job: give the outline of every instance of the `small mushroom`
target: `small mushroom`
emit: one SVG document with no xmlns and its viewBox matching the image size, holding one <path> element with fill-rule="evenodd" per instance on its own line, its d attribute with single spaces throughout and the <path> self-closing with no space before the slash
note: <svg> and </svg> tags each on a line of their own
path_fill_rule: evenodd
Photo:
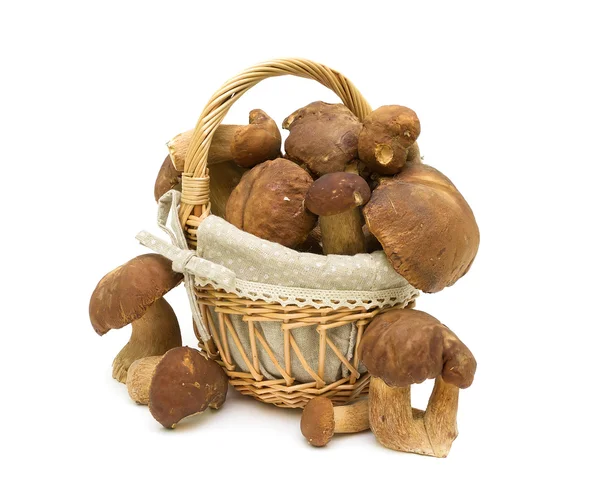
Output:
<svg viewBox="0 0 600 499">
<path fill-rule="evenodd" d="M 449 179 L 437 170 L 427 165 L 412 162 L 406 165 L 400 173 L 376 187 L 363 211 L 369 230 L 380 241 L 392 267 L 413 286 L 423 291 L 433 293 L 453 284 L 467 273 L 477 253 L 480 238 L 479 231 L 473 212 L 466 201 Z"/>
<path fill-rule="evenodd" d="M 409 149 L 418 137 L 420 133 L 420 122 L 415 112 L 406 107 L 395 105 L 388 105 L 379 108 L 371 112 L 363 121 L 363 127 L 358 139 L 358 156 L 367 166 L 372 171 L 386 175 L 398 173 L 406 163 Z"/>
<path fill-rule="evenodd" d="M 320 176 L 328 173 L 344 171 L 347 167 L 358 159 L 358 136 L 363 126 L 358 119 L 348 108 L 341 104 L 329 104 L 319 101 L 310 104 L 296 111 L 285 119 L 282 126 L 291 132 L 285 142 L 285 150 L 290 159 L 306 166 L 316 175 Z"/>
<path fill-rule="evenodd" d="M 233 160 L 240 166 L 245 167 L 251 167 L 269 160 L 274 159 L 281 155 L 281 135 L 277 124 L 263 111 L 259 109 L 255 109 L 250 112 L 249 117 L 249 125 L 240 128 L 234 133 L 230 148 Z"/>
<path fill-rule="evenodd" d="M 370 427 L 380 443 L 391 449 L 439 457 L 446 457 L 457 434 L 456 421 L 459 388 L 466 388 L 472 384 L 477 364 L 472 354 L 454 333 L 432 316 L 423 312 L 409 309 L 395 309 L 377 316 L 366 329 L 359 348 L 359 356 L 371 375 L 369 398 Z M 435 377 L 435 385 L 425 412 L 415 411 L 411 408 L 410 385 Z"/>
<path fill-rule="evenodd" d="M 167 258 L 156 254 L 146 254 L 137 257 L 112 271 L 101 279 L 91 296 L 89 308 L 90 319 L 94 329 L 100 336 L 112 329 L 119 329 L 132 323 L 131 339 L 113 360 L 113 377 L 125 384 L 129 367 L 135 360 L 145 357 L 164 354 L 168 350 L 182 344 L 178 321 L 174 312 L 163 296 L 183 280 L 183 275 L 172 270 L 171 263 Z"/>
<path fill-rule="evenodd" d="M 352 173 L 342 172 L 337 172 L 324 175 L 315 181 L 307 192 L 305 203 L 306 209 L 319 216 L 319 224 L 321 229 L 323 250 L 325 254 L 337 254 L 352 255 L 365 252 L 366 246 L 363 230 L 363 219 L 359 208 L 369 200 L 371 193 L 368 183 L 360 176 Z"/>
<path fill-rule="evenodd" d="M 302 243 L 316 224 L 316 216 L 305 209 L 303 203 L 307 192 L 313 181 L 310 175 L 292 161 L 281 158 L 259 164 L 244 174 L 239 184 L 233 191 L 227 203 L 225 216 L 226 220 L 237 227 L 258 237 L 293 248 Z"/>
<path fill-rule="evenodd" d="M 335 433 L 356 433 L 369 429 L 369 416 L 368 399 L 364 398 L 352 404 L 334 407 L 330 399 L 324 396 L 319 396 L 310 400 L 303 410 L 301 421 L 301 432 L 310 444 L 316 447 L 326 446 Z"/>
<path fill-rule="evenodd" d="M 170 350 L 164 355 L 156 367 L 151 381 L 149 395 L 149 408 L 153 417 L 166 428 L 175 428 L 176 424 L 186 417 L 203 412 L 209 407 L 213 409 L 219 409 L 225 401 L 228 387 L 228 381 L 227 376 L 223 370 L 215 361 L 207 359 L 197 350 L 187 347 L 178 347 Z"/>
<path fill-rule="evenodd" d="M 151 380 L 156 367 L 162 358 L 162 355 L 141 358 L 132 363 L 128 370 L 127 374 L 126 385 L 130 398 L 140 405 L 148 405 L 149 401 L 149 393 Z"/>
</svg>

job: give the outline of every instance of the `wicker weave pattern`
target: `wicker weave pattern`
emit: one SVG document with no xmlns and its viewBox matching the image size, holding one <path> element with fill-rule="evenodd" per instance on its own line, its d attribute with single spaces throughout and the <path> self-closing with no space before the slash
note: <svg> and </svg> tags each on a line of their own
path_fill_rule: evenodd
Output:
<svg viewBox="0 0 600 499">
<path fill-rule="evenodd" d="M 194 288 L 194 294 L 200 309 L 205 329 L 211 334 L 211 341 L 206 342 L 197 334 L 200 346 L 221 364 L 229 376 L 231 384 L 240 392 L 262 401 L 286 408 L 302 408 L 312 398 L 318 395 L 328 395 L 336 405 L 345 404 L 368 392 L 369 374 L 361 375 L 356 354 L 364 330 L 374 316 L 397 307 L 366 309 L 361 307 L 337 309 L 289 306 L 259 300 L 253 301 L 206 286 Z M 207 160 L 210 144 L 215 131 L 232 105 L 249 89 L 264 79 L 275 76 L 292 75 L 315 80 L 335 92 L 346 106 L 362 120 L 372 110 L 365 99 L 349 80 L 337 72 L 325 66 L 302 59 L 272 60 L 250 68 L 228 81 L 212 96 L 198 120 L 185 161 L 179 217 L 190 249 L 197 246 L 197 227 L 210 213 Z M 294 329 L 313 324 L 319 337 L 319 361 L 316 371 L 309 365 L 294 338 Z M 330 329 L 354 322 L 358 332 L 351 361 L 339 351 L 328 336 Z M 270 346 L 253 324 L 266 321 L 280 321 L 283 338 L 283 364 L 278 361 Z M 350 374 L 328 384 L 323 378 L 326 355 L 336 355 Z M 277 369 L 280 379 L 267 379 L 260 373 L 258 356 L 259 348 L 267 354 Z M 249 327 L 250 351 L 245 350 L 230 318 L 239 314 Z M 292 356 L 296 357 L 314 381 L 297 384 L 291 370 Z M 233 347 L 239 350 L 244 365 L 235 365 L 231 353 Z M 209 306 L 218 319 L 216 323 L 209 311 Z"/>
</svg>

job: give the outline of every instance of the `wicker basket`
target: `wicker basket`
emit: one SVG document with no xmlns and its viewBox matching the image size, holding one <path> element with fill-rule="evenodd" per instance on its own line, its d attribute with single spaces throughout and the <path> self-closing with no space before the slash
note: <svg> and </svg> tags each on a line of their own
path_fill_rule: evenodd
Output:
<svg viewBox="0 0 600 499">
<path fill-rule="evenodd" d="M 301 408 L 312 398 L 319 395 L 327 395 L 337 405 L 345 404 L 367 393 L 369 381 L 368 373 L 361 374 L 356 353 L 365 327 L 378 314 L 399 306 L 384 308 L 322 308 L 286 306 L 261 300 L 245 299 L 209 286 L 195 286 L 194 294 L 202 316 L 203 326 L 213 339 L 205 342 L 196 329 L 200 347 L 221 364 L 229 376 L 231 384 L 241 393 L 280 407 Z M 370 111 L 369 105 L 351 82 L 337 72 L 317 63 L 299 59 L 287 59 L 270 61 L 250 68 L 228 81 L 213 95 L 199 118 L 185 161 L 179 217 L 189 248 L 197 248 L 197 227 L 210 214 L 209 185 L 207 159 L 212 136 L 230 108 L 246 91 L 265 78 L 283 75 L 293 75 L 315 80 L 335 92 L 347 107 L 362 120 Z M 312 324 L 319 343 L 318 366 L 310 366 L 294 337 L 294 330 Z M 339 351 L 327 333 L 346 324 L 355 324 L 357 332 L 352 360 Z M 255 327 L 256 322 L 281 322 L 283 352 L 273 352 L 272 347 Z M 345 368 L 342 372 L 347 374 L 328 384 L 324 379 L 325 360 L 327 355 L 336 355 Z M 259 369 L 258 351 L 268 356 L 279 375 L 278 379 L 266 379 Z M 297 382 L 292 375 L 292 360 L 294 356 L 313 380 L 309 382 Z M 239 316 L 248 326 L 249 348 L 243 346 L 234 324 L 234 316 L 239 323 Z M 231 348 L 237 348 L 236 357 L 244 361 L 235 364 Z"/>
</svg>

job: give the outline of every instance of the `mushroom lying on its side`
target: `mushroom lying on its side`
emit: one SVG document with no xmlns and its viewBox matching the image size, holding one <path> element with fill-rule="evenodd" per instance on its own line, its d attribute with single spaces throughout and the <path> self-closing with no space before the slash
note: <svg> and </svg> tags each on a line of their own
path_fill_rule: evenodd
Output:
<svg viewBox="0 0 600 499">
<path fill-rule="evenodd" d="M 207 359 L 197 350 L 187 347 L 178 347 L 170 350 L 165 354 L 157 365 L 152 376 L 149 391 L 149 408 L 153 417 L 166 428 L 174 428 L 176 424 L 184 418 L 204 411 L 209 407 L 213 409 L 219 409 L 225 401 L 228 388 L 228 381 L 227 376 L 223 370 L 215 361 Z"/>
<path fill-rule="evenodd" d="M 119 329 L 132 323 L 131 339 L 113 360 L 113 377 L 125 384 L 129 367 L 135 360 L 145 357 L 164 354 L 168 350 L 182 344 L 178 321 L 174 312 L 163 296 L 183 280 L 183 275 L 172 270 L 171 263 L 167 258 L 156 254 L 144 254 L 133 259 L 109 273 L 100 280 L 91 297 L 89 307 L 90 320 L 94 329 L 100 336 L 112 329 Z"/>
<path fill-rule="evenodd" d="M 467 388 L 472 384 L 477 364 L 472 354 L 454 333 L 432 316 L 423 312 L 407 309 L 396 309 L 377 316 L 366 329 L 359 348 L 359 356 L 371 375 L 369 398 L 370 425 L 379 442 L 391 449 L 439 457 L 446 457 L 457 434 L 456 421 L 459 388 Z M 411 406 L 410 385 L 435 377 L 435 385 L 425 412 L 414 411 Z"/>
</svg>

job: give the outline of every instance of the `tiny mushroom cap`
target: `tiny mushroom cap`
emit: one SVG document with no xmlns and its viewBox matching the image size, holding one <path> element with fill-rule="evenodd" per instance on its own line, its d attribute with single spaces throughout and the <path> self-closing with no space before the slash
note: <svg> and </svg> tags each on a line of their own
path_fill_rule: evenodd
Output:
<svg viewBox="0 0 600 499">
<path fill-rule="evenodd" d="M 249 115 L 249 125 L 239 128 L 235 133 L 232 140 L 230 148 L 233 159 L 237 164 L 243 167 L 251 167 L 268 160 L 277 158 L 281 153 L 281 135 L 277 124 L 263 111 L 259 109 L 253 109 Z"/>
<path fill-rule="evenodd" d="M 382 174 L 389 175 L 399 172 L 406 163 L 409 149 L 418 137 L 420 133 L 420 122 L 415 112 L 407 107 L 395 105 L 381 106 L 369 114 L 363 121 L 363 127 L 358 140 L 358 155 L 370 170 Z"/>
<path fill-rule="evenodd" d="M 91 297 L 89 308 L 90 319 L 94 329 L 100 336 L 112 329 L 119 329 L 135 321 L 143 316 L 149 307 L 180 283 L 183 279 L 183 275 L 172 270 L 172 262 L 159 254 L 145 254 L 136 257 L 104 276 L 98 284 Z"/>
<path fill-rule="evenodd" d="M 333 437 L 335 430 L 334 405 L 328 397 L 319 396 L 310 400 L 304 408 L 301 420 L 301 432 L 311 445 L 318 447 L 325 446 Z"/>
<path fill-rule="evenodd" d="M 370 231 L 380 242 L 392 266 L 401 275 L 413 286 L 425 292 L 433 293 L 453 284 L 467 273 L 478 251 L 480 234 L 473 212 L 465 199 L 451 181 L 443 174 L 430 166 L 415 162 L 407 164 L 396 176 L 381 183 L 373 192 L 370 200 L 363 210 L 364 217 Z"/>
<path fill-rule="evenodd" d="M 174 428 L 179 421 L 188 416 L 202 412 L 208 407 L 218 410 L 225 402 L 228 386 L 227 376 L 223 370 L 215 361 L 207 359 L 197 350 L 187 347 L 178 347 L 170 350 L 166 353 L 156 367 L 151 382 L 149 394 L 149 408 L 153 417 L 166 428 Z"/>
<path fill-rule="evenodd" d="M 360 176 L 353 173 L 341 172 L 326 174 L 315 181 L 307 192 L 305 203 L 306 208 L 311 212 L 320 216 L 327 216 L 336 215 L 363 205 L 369 201 L 371 193 L 368 183 Z"/>
<path fill-rule="evenodd" d="M 468 388 L 473 381 L 476 368 L 476 361 L 469 349 L 463 344 L 453 332 L 435 318 L 425 312 L 408 309 L 396 309 L 376 316 L 366 330 L 359 347 L 359 356 L 371 375 L 382 380 L 388 385 L 394 387 L 404 387 L 440 376 L 445 382 L 460 388 Z"/>
</svg>

